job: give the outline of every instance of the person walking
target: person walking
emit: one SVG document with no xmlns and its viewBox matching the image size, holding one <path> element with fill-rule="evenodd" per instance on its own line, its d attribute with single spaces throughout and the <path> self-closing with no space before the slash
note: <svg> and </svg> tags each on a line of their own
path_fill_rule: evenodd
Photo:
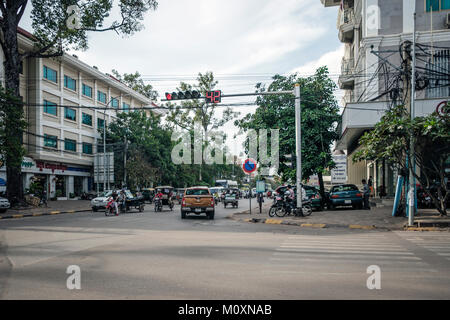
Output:
<svg viewBox="0 0 450 320">
<path fill-rule="evenodd" d="M 373 177 L 371 176 L 370 176 L 367 183 L 369 187 L 370 191 L 370 196 L 373 197 L 374 195 L 373 181 Z"/>
<path fill-rule="evenodd" d="M 363 188 L 363 206 L 365 210 L 370 210 L 369 200 L 370 194 L 371 193 L 370 188 L 365 179 L 362 180 Z"/>
<path fill-rule="evenodd" d="M 262 211 L 262 205 L 264 201 L 263 193 L 262 192 L 258 192 L 257 196 L 257 200 L 259 205 L 259 212 L 261 215 Z"/>
</svg>

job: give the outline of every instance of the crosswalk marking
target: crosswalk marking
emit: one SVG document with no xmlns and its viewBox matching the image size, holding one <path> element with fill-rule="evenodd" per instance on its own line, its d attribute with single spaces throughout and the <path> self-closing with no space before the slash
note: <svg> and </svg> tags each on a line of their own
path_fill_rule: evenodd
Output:
<svg viewBox="0 0 450 320">
<path fill-rule="evenodd" d="M 289 235 L 279 246 L 274 249 L 264 270 L 273 272 L 292 273 L 307 273 L 307 270 L 319 269 L 324 274 L 333 274 L 340 275 L 361 270 L 365 271 L 368 266 L 374 264 L 380 266 L 384 272 L 402 272 L 406 270 L 413 272 L 437 272 L 426 262 L 399 243 L 384 233 L 366 233 L 357 235 L 353 234 L 347 234 L 337 237 L 329 237 L 321 235 Z M 444 250 L 443 255 L 450 257 L 450 253 Z M 421 241 L 419 238 L 413 241 Z"/>
<path fill-rule="evenodd" d="M 410 233 L 406 233 L 396 232 L 396 234 L 404 239 L 409 241 L 413 243 L 418 246 L 428 250 L 447 260 L 450 260 L 450 233 L 429 233 L 423 234 L 419 236 L 411 236 Z"/>
</svg>

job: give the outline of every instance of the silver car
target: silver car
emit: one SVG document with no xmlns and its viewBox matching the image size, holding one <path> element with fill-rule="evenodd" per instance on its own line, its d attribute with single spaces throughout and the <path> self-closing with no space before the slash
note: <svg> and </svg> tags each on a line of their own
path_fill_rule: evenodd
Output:
<svg viewBox="0 0 450 320">
<path fill-rule="evenodd" d="M 112 190 L 108 190 L 99 194 L 99 196 L 91 200 L 91 205 L 92 209 L 94 212 L 99 210 L 100 209 L 105 209 L 107 204 L 108 198 L 112 195 L 113 191 Z"/>
<path fill-rule="evenodd" d="M 0 197 L 0 213 L 3 213 L 7 211 L 10 207 L 10 203 L 7 198 Z"/>
</svg>

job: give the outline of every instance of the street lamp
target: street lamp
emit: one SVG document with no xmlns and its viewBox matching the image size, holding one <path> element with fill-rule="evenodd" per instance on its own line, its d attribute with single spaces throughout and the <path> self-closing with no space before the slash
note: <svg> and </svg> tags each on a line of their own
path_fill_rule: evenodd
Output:
<svg viewBox="0 0 450 320">
<path fill-rule="evenodd" d="M 130 94 L 126 94 L 124 95 L 120 95 L 115 97 L 111 97 L 109 102 L 106 105 L 104 109 L 104 116 L 103 121 L 104 119 L 103 126 L 103 165 L 104 187 L 105 189 L 106 178 L 105 174 L 106 164 L 106 110 L 112 101 L 117 98 L 122 97 L 130 96 Z M 107 175 L 108 173 L 107 186 L 107 190 L 111 189 L 110 188 L 109 166 L 108 165 L 108 170 Z"/>
</svg>

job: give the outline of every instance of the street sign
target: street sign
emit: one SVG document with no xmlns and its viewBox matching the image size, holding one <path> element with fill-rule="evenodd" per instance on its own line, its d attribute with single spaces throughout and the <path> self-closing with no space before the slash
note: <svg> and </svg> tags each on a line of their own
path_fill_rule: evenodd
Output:
<svg viewBox="0 0 450 320">
<path fill-rule="evenodd" d="M 254 172 L 257 168 L 257 164 L 255 160 L 250 158 L 249 158 L 245 160 L 242 166 L 243 171 L 247 174 L 250 174 Z"/>
<path fill-rule="evenodd" d="M 257 194 L 259 192 L 265 192 L 265 181 L 256 181 L 256 190 Z"/>
</svg>

